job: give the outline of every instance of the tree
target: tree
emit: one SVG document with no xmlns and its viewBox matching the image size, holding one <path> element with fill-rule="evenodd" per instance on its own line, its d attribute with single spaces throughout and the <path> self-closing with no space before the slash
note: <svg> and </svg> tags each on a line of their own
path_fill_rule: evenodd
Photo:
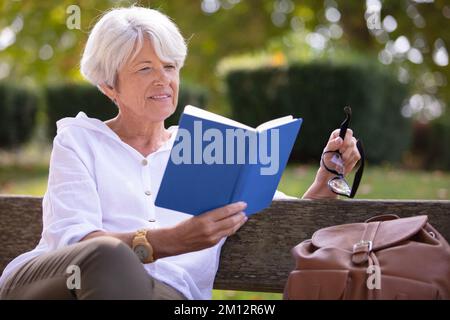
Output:
<svg viewBox="0 0 450 320">
<path fill-rule="evenodd" d="M 334 43 L 377 56 L 382 63 L 394 65 L 398 70 L 400 79 L 411 83 L 417 95 L 410 102 L 404 112 L 423 111 L 426 117 L 430 113 L 438 114 L 440 101 L 450 101 L 450 90 L 445 86 L 450 76 L 447 47 L 450 42 L 450 35 L 447 31 L 450 17 L 450 6 L 443 0 L 436 0 L 431 3 L 425 1 L 397 0 L 336 1 L 332 0 L 319 1 L 313 0 L 296 1 L 288 0 L 209 0 L 193 1 L 165 0 L 137 1 L 137 4 L 160 9 L 174 19 L 189 42 L 189 55 L 182 75 L 186 80 L 202 83 L 212 91 L 217 100 L 220 94 L 220 82 L 215 71 L 217 64 L 222 57 L 264 48 L 270 39 L 279 38 L 288 33 L 297 33 L 307 36 L 310 44 L 320 46 Z M 81 79 L 78 69 L 80 56 L 90 28 L 95 20 L 104 10 L 121 5 L 127 6 L 134 2 L 126 1 L 99 0 L 95 1 L 79 0 L 76 5 L 80 8 L 80 28 L 70 29 L 73 24 L 73 1 L 66 0 L 38 2 L 29 0 L 21 1 L 0 0 L 2 15 L 0 19 L 0 78 L 34 84 L 60 81 L 64 79 Z M 434 107 L 427 111 L 425 105 Z"/>
</svg>

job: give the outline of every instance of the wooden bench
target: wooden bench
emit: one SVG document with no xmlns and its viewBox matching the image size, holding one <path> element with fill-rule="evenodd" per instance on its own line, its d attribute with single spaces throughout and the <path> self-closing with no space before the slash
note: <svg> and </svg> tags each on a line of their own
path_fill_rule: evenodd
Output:
<svg viewBox="0 0 450 320">
<path fill-rule="evenodd" d="M 291 248 L 302 241 L 311 237 L 315 230 L 328 226 L 347 223 L 361 222 L 375 215 L 390 213 L 403 217 L 421 215 L 429 215 L 429 221 L 446 239 L 450 239 L 450 201 L 418 201 L 376 200 L 281 200 L 273 202 L 269 208 L 251 217 L 238 233 L 228 239 L 222 250 L 221 261 L 214 287 L 219 289 L 269 292 L 282 292 L 289 273 L 295 265 L 291 255 Z M 7 263 L 20 254 L 34 248 L 40 238 L 42 226 L 41 219 L 42 197 L 0 195 L 0 272 L 2 272 Z"/>
</svg>

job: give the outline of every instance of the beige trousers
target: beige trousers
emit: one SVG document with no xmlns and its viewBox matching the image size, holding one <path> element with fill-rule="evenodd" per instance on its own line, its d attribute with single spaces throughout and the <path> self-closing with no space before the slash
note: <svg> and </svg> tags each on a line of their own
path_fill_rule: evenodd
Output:
<svg viewBox="0 0 450 320">
<path fill-rule="evenodd" d="M 120 240 L 110 237 L 99 237 L 80 242 L 39 256 L 26 263 L 15 272 L 7 278 L 0 290 L 0 299 L 118 299 L 173 300 L 186 299 L 182 294 L 173 288 L 149 276 L 139 259 L 129 247 Z"/>
</svg>

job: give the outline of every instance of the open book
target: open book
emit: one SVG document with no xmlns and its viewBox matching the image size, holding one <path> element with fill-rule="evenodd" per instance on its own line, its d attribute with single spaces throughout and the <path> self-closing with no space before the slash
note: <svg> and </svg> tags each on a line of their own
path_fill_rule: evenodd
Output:
<svg viewBox="0 0 450 320">
<path fill-rule="evenodd" d="M 295 119 L 291 115 L 266 122 L 255 128 L 250 127 L 238 122 L 202 109 L 187 105 L 180 118 L 178 130 L 154 205 L 161 207 L 195 215 L 238 201 L 244 201 L 248 204 L 245 213 L 250 215 L 262 210 L 270 205 L 286 165 L 302 123 L 302 119 Z"/>
</svg>

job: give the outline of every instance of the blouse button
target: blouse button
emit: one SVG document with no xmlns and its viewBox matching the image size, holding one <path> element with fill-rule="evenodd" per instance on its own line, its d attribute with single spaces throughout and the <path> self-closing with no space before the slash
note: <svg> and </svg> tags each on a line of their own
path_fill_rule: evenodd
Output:
<svg viewBox="0 0 450 320">
<path fill-rule="evenodd" d="M 145 190 L 145 195 L 150 196 L 151 195 L 151 191 L 147 190 L 146 192 Z"/>
<path fill-rule="evenodd" d="M 145 166 L 149 163 L 148 162 L 147 159 L 143 159 L 141 162 L 142 165 Z"/>
</svg>

